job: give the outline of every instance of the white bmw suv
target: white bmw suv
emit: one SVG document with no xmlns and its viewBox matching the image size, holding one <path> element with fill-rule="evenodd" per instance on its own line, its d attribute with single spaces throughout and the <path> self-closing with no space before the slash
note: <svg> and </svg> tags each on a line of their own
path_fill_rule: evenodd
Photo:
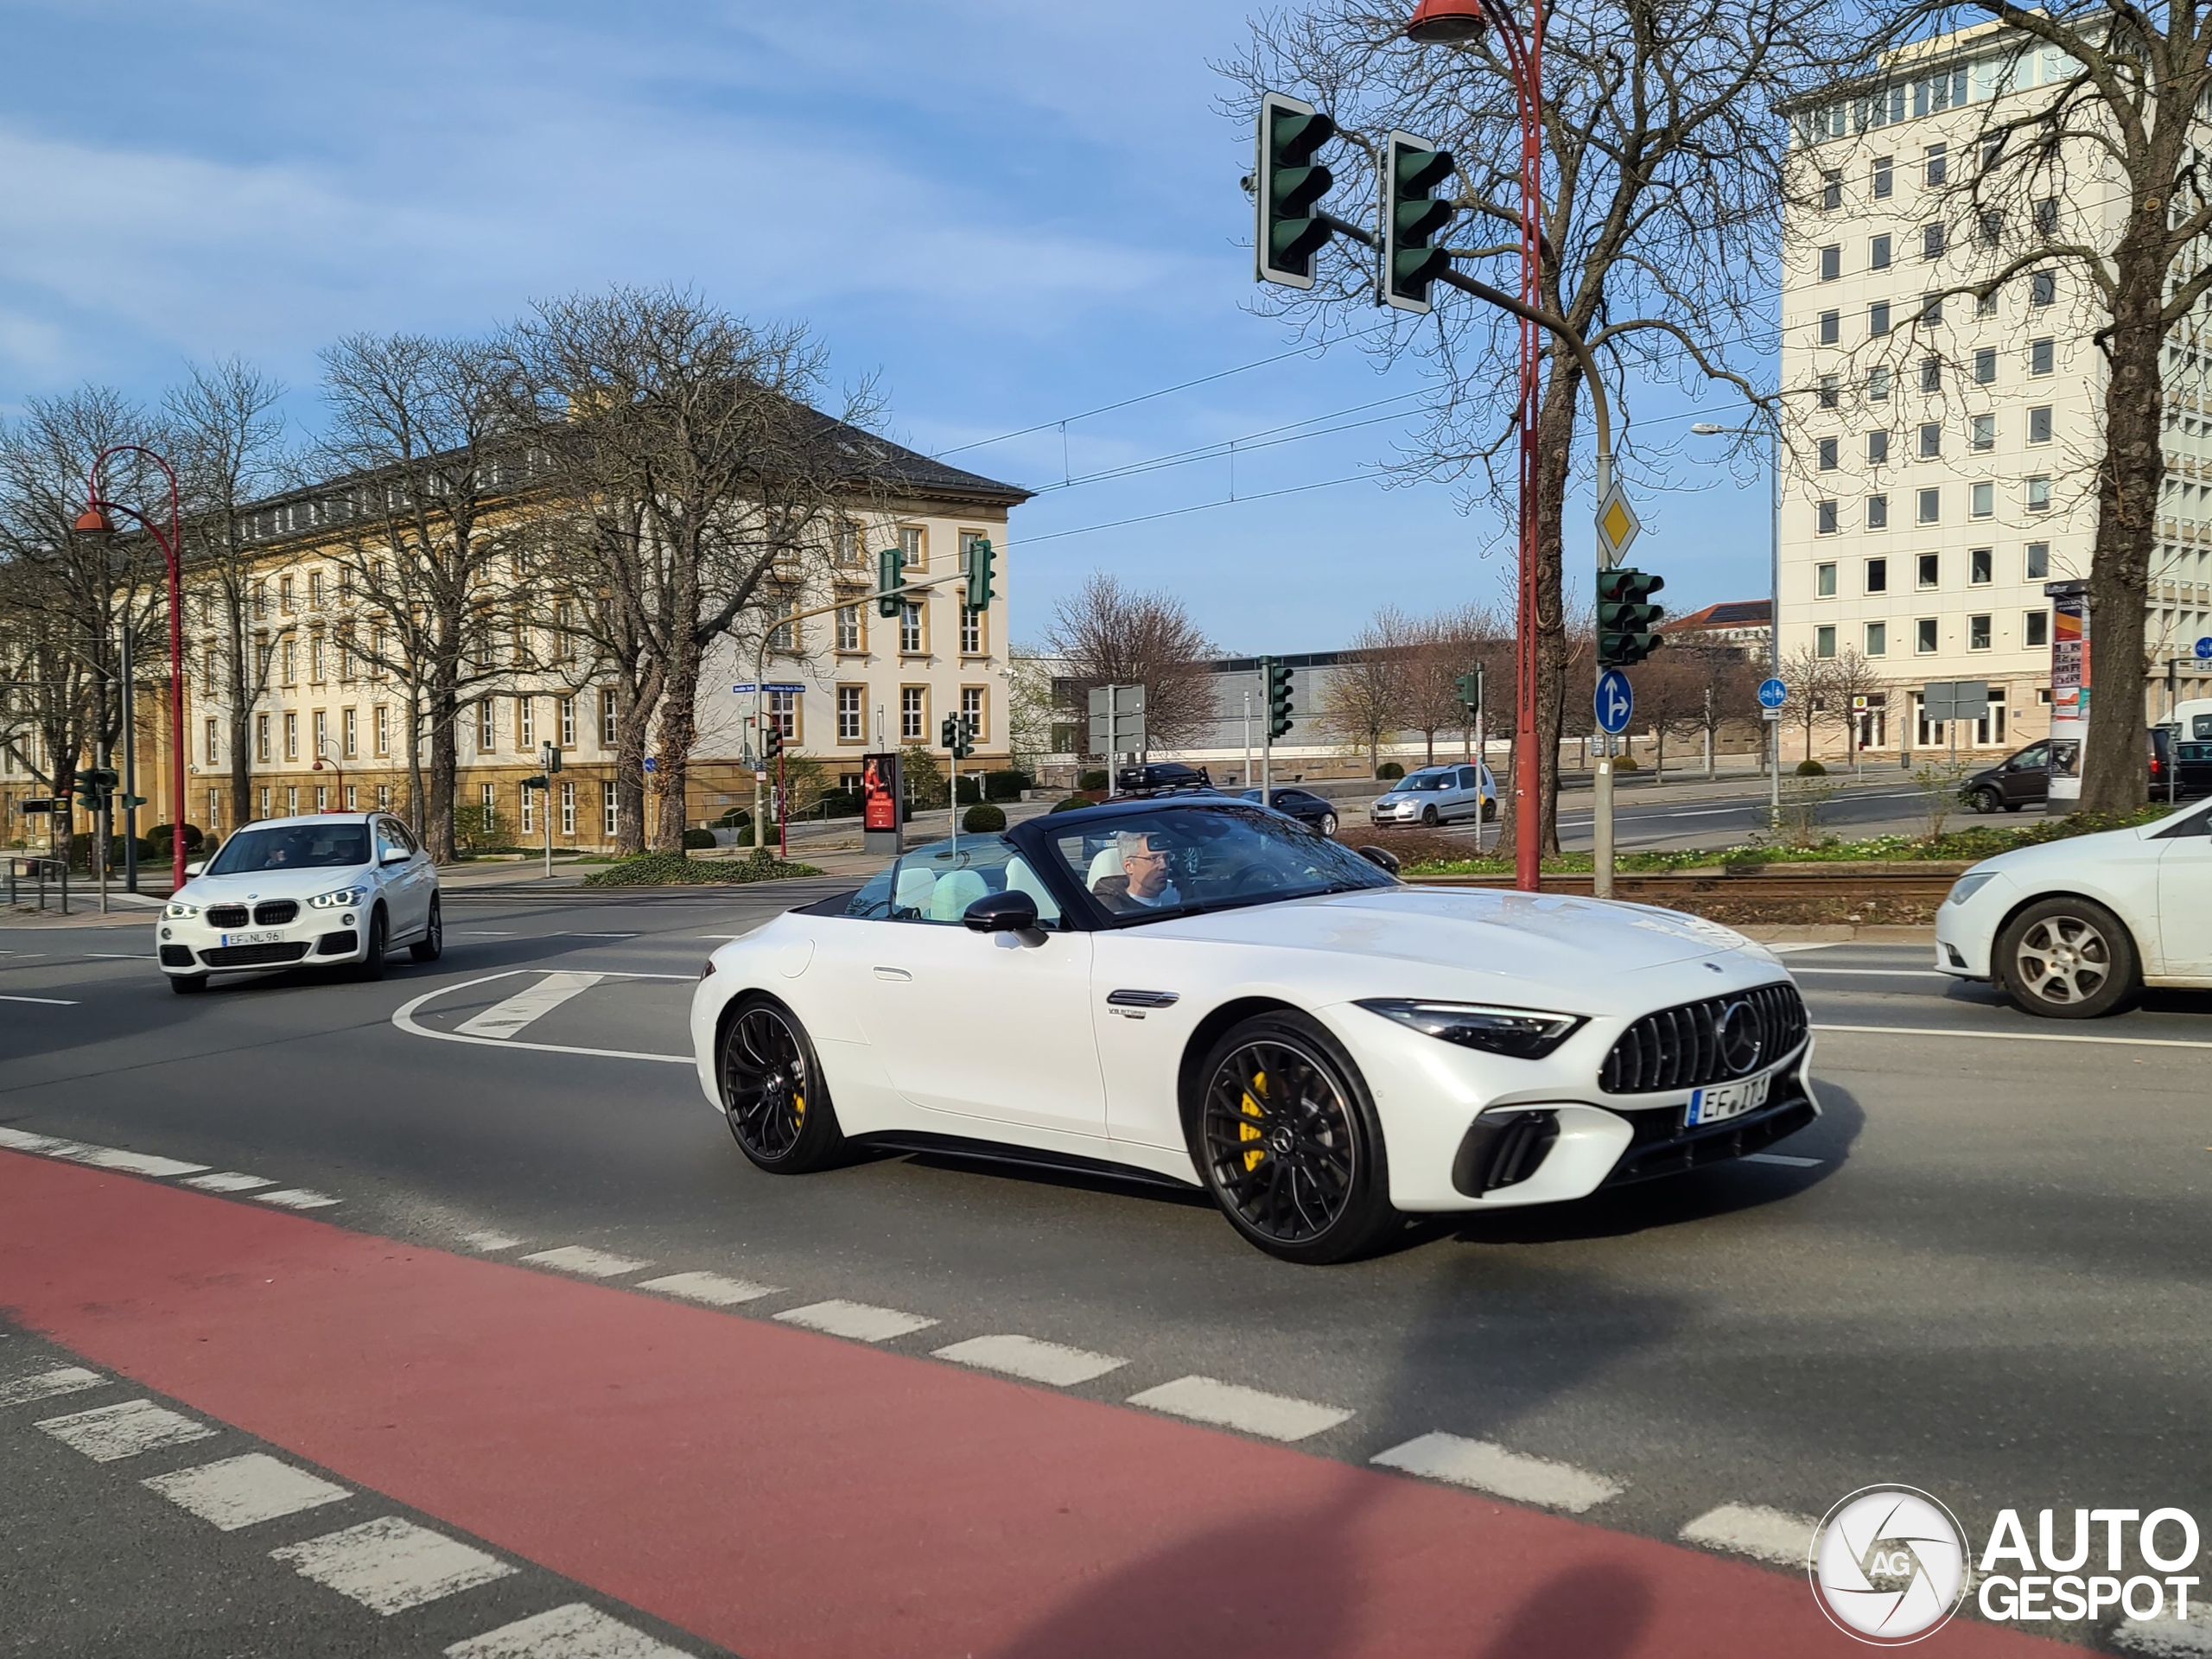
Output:
<svg viewBox="0 0 2212 1659">
<path fill-rule="evenodd" d="M 185 994 L 204 989 L 211 972 L 290 966 L 351 967 L 365 978 L 381 977 L 388 952 L 405 944 L 416 962 L 435 961 L 442 954 L 442 928 L 436 868 L 403 823 L 385 813 L 321 815 L 256 822 L 238 830 L 171 897 L 158 924 L 158 960 L 174 990 Z"/>
</svg>

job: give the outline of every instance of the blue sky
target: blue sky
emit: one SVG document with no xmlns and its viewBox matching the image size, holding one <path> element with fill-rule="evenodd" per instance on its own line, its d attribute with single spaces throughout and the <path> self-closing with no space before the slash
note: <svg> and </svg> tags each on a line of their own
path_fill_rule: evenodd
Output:
<svg viewBox="0 0 2212 1659">
<path fill-rule="evenodd" d="M 1253 314 L 1245 197 L 1249 137 L 1216 111 L 1225 85 L 1209 67 L 1243 39 L 1243 4 L 1128 0 L 1112 6 L 988 0 L 830 4 L 302 4 L 0 0 L 0 411 L 91 379 L 153 401 L 188 359 L 241 354 L 292 385 L 290 418 L 313 429 L 316 347 L 353 329 L 470 333 L 518 314 L 532 298 L 617 282 L 684 283 L 755 320 L 805 318 L 829 342 L 839 376 L 880 375 L 896 438 L 934 453 L 1040 424 L 1048 429 L 949 457 L 1031 487 L 1308 422 L 1340 431 L 1223 457 L 1046 492 L 1015 515 L 1007 566 L 1016 636 L 1034 638 L 1056 598 L 1099 567 L 1177 594 L 1222 646 L 1241 652 L 1327 649 L 1384 602 L 1416 609 L 1506 596 L 1497 517 L 1436 483 L 1386 488 L 1366 476 L 1415 429 L 1411 373 L 1382 374 L 1351 346 L 1271 364 L 1084 420 L 1066 417 L 1287 351 L 1283 326 Z M 1671 491 L 1645 493 L 1640 563 L 1666 572 L 1674 609 L 1765 591 L 1766 489 L 1686 438 Z M 1655 391 L 1638 405 L 1654 433 L 1681 434 L 1698 413 L 1678 393 Z"/>
</svg>

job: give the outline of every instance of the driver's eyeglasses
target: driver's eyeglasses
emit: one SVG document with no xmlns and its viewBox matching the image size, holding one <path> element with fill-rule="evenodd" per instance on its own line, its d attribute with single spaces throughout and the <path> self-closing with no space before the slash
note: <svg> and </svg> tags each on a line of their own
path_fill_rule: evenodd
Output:
<svg viewBox="0 0 2212 1659">
<path fill-rule="evenodd" d="M 1123 855 L 1124 864 L 1140 861 L 1163 861 L 1167 856 L 1165 851 L 1147 849 L 1129 852 Z"/>
</svg>

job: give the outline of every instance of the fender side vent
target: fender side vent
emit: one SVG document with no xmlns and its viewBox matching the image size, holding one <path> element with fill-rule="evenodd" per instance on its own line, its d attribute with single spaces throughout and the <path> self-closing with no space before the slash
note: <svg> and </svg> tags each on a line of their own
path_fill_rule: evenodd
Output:
<svg viewBox="0 0 2212 1659">
<path fill-rule="evenodd" d="M 1545 1108 L 1521 1111 L 1484 1115 L 1470 1127 L 1454 1158 L 1452 1176 L 1455 1190 L 1474 1198 L 1527 1180 L 1536 1173 L 1559 1137 L 1557 1112 Z"/>
</svg>

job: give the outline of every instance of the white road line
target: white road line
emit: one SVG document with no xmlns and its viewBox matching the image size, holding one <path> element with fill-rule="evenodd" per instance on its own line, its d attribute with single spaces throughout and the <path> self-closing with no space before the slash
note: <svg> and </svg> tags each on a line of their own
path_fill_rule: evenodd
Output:
<svg viewBox="0 0 2212 1659">
<path fill-rule="evenodd" d="M 490 930 L 477 928 L 466 930 L 454 930 L 454 937 L 516 937 L 513 930 Z"/>
<path fill-rule="evenodd" d="M 1027 1380 L 1063 1387 L 1090 1380 L 1127 1364 L 1124 1359 L 1018 1335 L 990 1335 L 969 1339 L 935 1351 L 936 1357 L 965 1365 L 1003 1372 Z"/>
<path fill-rule="evenodd" d="M 1758 1162 L 1789 1167 L 1806 1168 L 1820 1166 L 1824 1160 L 1818 1159 L 1760 1152 L 1745 1154 L 1741 1161 Z"/>
<path fill-rule="evenodd" d="M 289 1564 L 301 1574 L 387 1617 L 514 1573 L 516 1568 L 483 1552 L 395 1516 L 388 1516 L 271 1551 L 271 1559 Z"/>
<path fill-rule="evenodd" d="M 79 1006 L 78 1001 L 21 995 L 0 995 L 0 1001 L 37 1004 L 54 1006 Z"/>
<path fill-rule="evenodd" d="M 70 1152 L 55 1154 L 92 1166 L 156 1177 L 188 1175 L 205 1171 L 210 1166 L 114 1148 L 94 1146 L 80 1146 Z"/>
<path fill-rule="evenodd" d="M 109 1381 L 100 1374 L 80 1367 L 58 1367 L 0 1382 L 0 1408 L 27 1403 L 104 1386 Z"/>
<path fill-rule="evenodd" d="M 629 1258 L 578 1246 L 565 1246 L 533 1253 L 520 1258 L 523 1262 L 595 1278 L 613 1278 L 639 1271 L 654 1264 L 649 1260 Z"/>
<path fill-rule="evenodd" d="M 1626 1490 L 1622 1484 L 1563 1463 L 1515 1452 L 1497 1444 L 1433 1432 L 1376 1455 L 1371 1462 L 1422 1477 L 1478 1490 L 1510 1500 L 1580 1514 Z"/>
<path fill-rule="evenodd" d="M 341 1202 L 336 1198 L 308 1189 L 287 1188 L 270 1192 L 258 1192 L 254 1194 L 256 1200 L 296 1211 L 302 1211 L 333 1206 Z"/>
<path fill-rule="evenodd" d="M 2212 1656 L 2212 1611 L 2195 1613 L 2185 1621 L 2165 1618 L 2149 1620 L 2124 1619 L 2115 1629 L 2112 1637 L 2115 1645 L 2127 1651 L 2151 1656 L 2157 1659 L 2202 1659 L 2202 1656 Z"/>
<path fill-rule="evenodd" d="M 446 1659 L 687 1659 L 682 1651 L 657 1641 L 585 1604 L 569 1604 L 445 1648 Z"/>
<path fill-rule="evenodd" d="M 622 939 L 640 937 L 637 932 L 603 932 L 569 931 L 564 931 L 556 936 L 607 939 Z"/>
<path fill-rule="evenodd" d="M 1786 943 L 1768 944 L 1764 948 L 1776 955 L 1795 954 L 1835 948 L 1847 941 L 1825 941 L 1821 942 Z"/>
<path fill-rule="evenodd" d="M 1762 1506 L 1730 1503 L 1714 1509 L 1683 1525 L 1679 1535 L 1686 1542 L 1753 1557 L 1778 1566 L 1802 1567 L 1807 1560 L 1817 1520 Z"/>
<path fill-rule="evenodd" d="M 546 974 L 539 982 L 514 995 L 461 1023 L 455 1029 L 465 1033 L 503 1039 L 511 1038 L 548 1013 L 599 982 L 601 976 L 594 973 L 562 972 Z"/>
<path fill-rule="evenodd" d="M 701 1270 L 675 1274 L 641 1282 L 639 1287 L 715 1306 L 734 1306 L 774 1294 L 777 1288 Z"/>
<path fill-rule="evenodd" d="M 77 1143 L 0 1126 L 0 1147 L 25 1153 L 52 1155 L 60 1148 L 75 1147 Z"/>
<path fill-rule="evenodd" d="M 891 1309 L 840 1300 L 831 1300 L 796 1308 L 774 1315 L 775 1319 L 853 1340 L 874 1343 L 890 1339 L 938 1324 L 937 1320 Z"/>
<path fill-rule="evenodd" d="M 154 1449 L 212 1438 L 218 1431 L 143 1398 L 37 1422 L 36 1427 L 99 1463 L 114 1461 Z"/>
<path fill-rule="evenodd" d="M 140 1483 L 220 1530 L 230 1532 L 267 1520 L 291 1515 L 350 1497 L 352 1492 L 265 1453 L 253 1452 L 148 1478 Z"/>
<path fill-rule="evenodd" d="M 1265 1392 L 1196 1375 L 1185 1376 L 1128 1397 L 1131 1404 L 1284 1442 L 1300 1440 L 1344 1422 L 1354 1414 L 1352 1411 Z"/>
<path fill-rule="evenodd" d="M 437 1040 L 498 1046 L 507 1049 L 696 1065 L 693 1055 L 623 1051 L 539 1043 L 437 1030 L 421 1024 L 415 1017 L 417 1011 L 434 1000 L 518 974 L 543 970 L 515 969 L 429 991 L 401 1006 L 391 1015 L 392 1025 L 410 1034 Z M 604 971 L 600 978 L 695 980 L 696 975 Z"/>
<path fill-rule="evenodd" d="M 2212 1049 L 2212 1040 L 2111 1037 L 2020 1032 L 1999 1032 L 1954 1028 L 1926 1028 L 1880 1026 L 1815 1024 L 1811 1028 L 1816 1032 L 1929 1037 L 1954 1039 L 1967 1039 L 2103 1046 L 2135 1046 L 2196 1050 Z"/>
<path fill-rule="evenodd" d="M 476 1250 L 487 1253 L 497 1253 L 515 1248 L 524 1242 L 521 1238 L 493 1231 L 484 1230 L 467 1233 L 462 1236 L 462 1242 Z"/>
<path fill-rule="evenodd" d="M 249 1192 L 276 1185 L 272 1179 L 237 1172 L 219 1172 L 190 1178 L 185 1184 L 203 1190 L 219 1192 Z"/>
<path fill-rule="evenodd" d="M 1955 976 L 1935 969 L 1872 969 L 1808 965 L 1792 969 L 1793 974 L 1810 974 L 1831 976 L 1922 977 L 1938 979 L 1949 979 Z"/>
<path fill-rule="evenodd" d="M 92 953 L 86 953 L 86 959 L 106 960 L 156 960 L 152 954 Z"/>
</svg>

